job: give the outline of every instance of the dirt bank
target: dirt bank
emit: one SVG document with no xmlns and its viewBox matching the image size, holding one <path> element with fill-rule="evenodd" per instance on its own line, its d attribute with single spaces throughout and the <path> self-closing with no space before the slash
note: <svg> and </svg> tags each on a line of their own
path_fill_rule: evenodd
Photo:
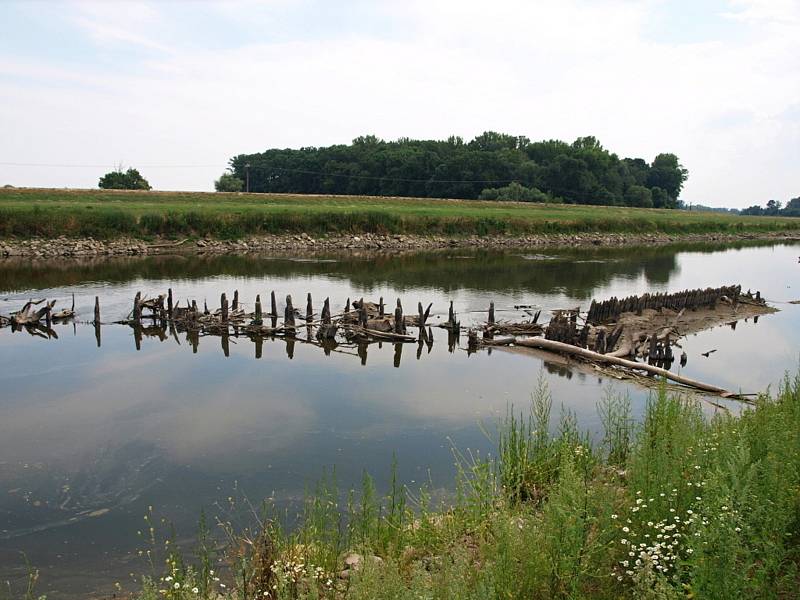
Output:
<svg viewBox="0 0 800 600">
<path fill-rule="evenodd" d="M 353 249 L 382 251 L 435 249 L 451 247 L 502 248 L 550 246 L 610 246 L 661 245 L 691 242 L 712 242 L 725 243 L 756 240 L 782 242 L 789 241 L 800 241 L 800 234 L 790 234 L 779 232 L 724 234 L 714 233 L 677 235 L 657 234 L 605 234 L 599 233 L 513 236 L 478 236 L 458 237 L 368 234 L 314 237 L 307 234 L 273 235 L 250 237 L 237 240 L 199 239 L 167 240 L 163 239 L 146 240 L 126 238 L 106 240 L 66 238 L 17 240 L 11 239 L 0 240 L 0 257 L 80 257 L 104 255 L 146 255 L 184 253 L 240 254 L 279 251 L 308 251 Z"/>
</svg>

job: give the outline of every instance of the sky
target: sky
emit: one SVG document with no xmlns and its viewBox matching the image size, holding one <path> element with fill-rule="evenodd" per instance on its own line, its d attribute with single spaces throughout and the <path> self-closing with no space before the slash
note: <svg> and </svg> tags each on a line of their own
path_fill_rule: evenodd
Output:
<svg viewBox="0 0 800 600">
<path fill-rule="evenodd" d="M 359 135 L 440 139 L 455 135 L 468 139 L 488 130 L 541 139 L 568 140 L 592 134 L 617 155 L 651 159 L 660 152 L 674 152 L 690 172 L 682 197 L 687 203 L 739 207 L 800 196 L 800 0 L 491 0 L 339 0 L 66 2 L 0 0 L 0 185 L 95 188 L 101 175 L 117 165 L 137 167 L 157 190 L 210 190 L 232 156 L 274 148 L 346 144 Z"/>
</svg>

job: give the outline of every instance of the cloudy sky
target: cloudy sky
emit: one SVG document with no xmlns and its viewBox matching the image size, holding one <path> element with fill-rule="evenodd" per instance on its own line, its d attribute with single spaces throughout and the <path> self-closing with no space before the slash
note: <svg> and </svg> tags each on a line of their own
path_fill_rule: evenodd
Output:
<svg viewBox="0 0 800 600">
<path fill-rule="evenodd" d="M 618 155 L 651 158 L 659 152 L 675 152 L 691 173 L 682 198 L 688 202 L 739 207 L 800 195 L 800 0 L 483 0 L 294 0 L 203 2 L 57 2 L 0 0 L 0 184 L 64 187 L 95 187 L 99 176 L 115 164 L 137 166 L 157 189 L 210 190 L 232 155 L 275 147 L 319 146 L 347 142 L 357 136 L 443 138 L 454 134 L 468 138 L 489 129 L 543 139 L 593 135 Z"/>
</svg>

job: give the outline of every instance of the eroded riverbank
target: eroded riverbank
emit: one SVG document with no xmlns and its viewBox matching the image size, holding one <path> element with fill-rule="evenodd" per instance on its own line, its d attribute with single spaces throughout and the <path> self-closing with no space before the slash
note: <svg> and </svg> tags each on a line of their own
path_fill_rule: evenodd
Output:
<svg viewBox="0 0 800 600">
<path fill-rule="evenodd" d="M 713 233 L 696 234 L 630 233 L 597 233 L 507 236 L 503 235 L 469 236 L 425 236 L 402 234 L 350 234 L 315 236 L 304 234 L 262 235 L 230 240 L 212 238 L 154 239 L 121 238 L 109 240 L 67 237 L 0 240 L 0 257 L 28 257 L 32 258 L 183 254 L 235 254 L 277 252 L 309 252 L 343 250 L 406 251 L 432 250 L 446 248 L 477 248 L 488 249 L 554 247 L 593 247 L 662 246 L 671 244 L 704 243 L 726 244 L 740 242 L 767 242 L 780 243 L 800 241 L 800 234 L 783 232 Z"/>
</svg>

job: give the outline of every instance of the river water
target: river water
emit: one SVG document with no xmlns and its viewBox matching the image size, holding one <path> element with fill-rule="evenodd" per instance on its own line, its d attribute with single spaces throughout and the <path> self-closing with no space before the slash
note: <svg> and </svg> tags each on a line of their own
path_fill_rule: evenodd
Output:
<svg viewBox="0 0 800 600">
<path fill-rule="evenodd" d="M 115 581 L 130 589 L 130 574 L 144 572 L 139 531 L 148 508 L 174 525 L 180 539 L 193 535 L 201 508 L 212 516 L 233 496 L 257 501 L 270 496 L 278 506 L 294 507 L 325 470 L 335 469 L 340 488 L 356 487 L 366 469 L 385 490 L 393 457 L 397 458 L 399 478 L 413 490 L 424 483 L 446 495 L 453 478 L 452 447 L 490 452 L 494 445 L 487 435 L 510 405 L 524 408 L 541 375 L 554 396 L 554 411 L 571 410 L 585 430 L 599 431 L 596 401 L 609 390 L 630 395 L 635 416 L 641 414 L 648 392 L 642 388 L 541 361 L 538 357 L 497 350 L 468 355 L 465 338 L 448 340 L 447 331 L 433 327 L 433 344 L 341 346 L 326 355 L 320 347 L 277 339 L 257 346 L 246 337 L 230 338 L 227 350 L 217 337 L 202 337 L 194 349 L 184 335 L 137 339 L 125 325 L 103 325 L 98 342 L 91 324 L 55 325 L 56 340 L 0 329 L 0 579 L 19 583 L 29 562 L 41 571 L 40 591 L 52 598 L 84 597 L 92 590 L 110 591 Z M 385 299 L 390 308 L 399 296 L 408 314 L 416 314 L 417 301 L 433 303 L 433 324 L 445 320 L 450 299 L 465 325 L 484 322 L 489 302 L 494 300 L 498 318 L 520 318 L 519 304 L 548 309 L 589 306 L 590 299 L 738 283 L 761 292 L 781 312 L 704 332 L 681 341 L 689 359 L 683 374 L 744 393 L 762 391 L 799 366 L 800 306 L 788 302 L 800 298 L 800 244 L 599 249 L 559 249 L 499 252 L 455 250 L 425 254 L 280 257 L 147 257 L 60 263 L 0 262 L 0 314 L 8 314 L 31 298 L 57 298 L 59 307 L 68 306 L 74 293 L 78 320 L 91 321 L 95 295 L 100 297 L 104 323 L 126 317 L 137 290 L 152 296 L 172 288 L 177 299 L 207 300 L 212 310 L 219 305 L 219 293 L 237 291 L 248 310 L 257 294 L 291 294 L 301 309 L 310 291 L 318 309 L 327 295 L 337 313 L 347 298 Z"/>
</svg>

